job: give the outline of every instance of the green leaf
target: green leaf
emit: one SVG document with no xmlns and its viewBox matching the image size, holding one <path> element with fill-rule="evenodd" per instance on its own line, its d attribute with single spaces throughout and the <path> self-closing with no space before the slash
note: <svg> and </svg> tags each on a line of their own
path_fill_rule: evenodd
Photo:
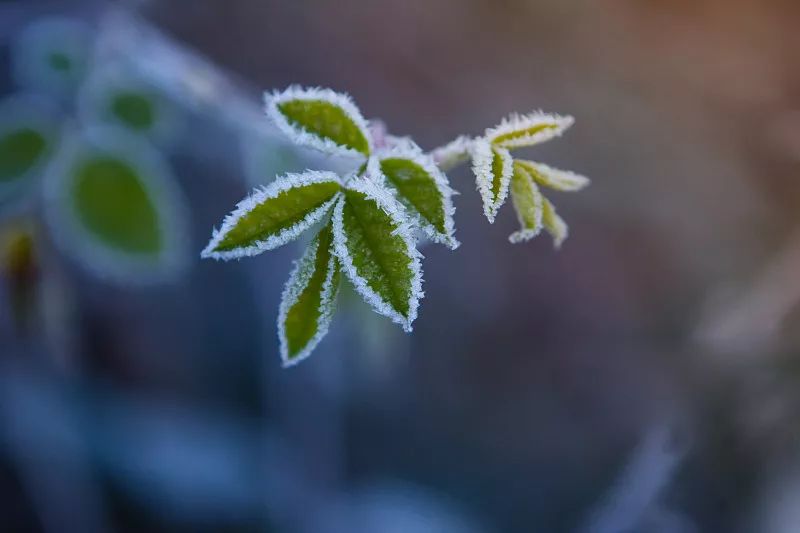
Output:
<svg viewBox="0 0 800 533">
<path fill-rule="evenodd" d="M 337 175 L 331 172 L 308 171 L 301 174 L 286 174 L 240 202 L 237 207 L 225 220 L 219 231 L 215 231 L 210 242 L 201 255 L 205 258 L 229 259 L 255 255 L 280 246 L 294 239 L 311 226 L 321 220 L 332 208 L 341 189 L 340 181 Z"/>
<path fill-rule="evenodd" d="M 0 183 L 13 181 L 24 176 L 41 162 L 48 149 L 48 139 L 44 133 L 32 127 L 22 126 L 0 134 Z"/>
<path fill-rule="evenodd" d="M 515 243 L 527 241 L 538 235 L 542 229 L 543 203 L 544 199 L 531 176 L 523 166 L 515 164 L 511 185 L 511 197 L 521 228 L 509 237 L 510 242 Z"/>
<path fill-rule="evenodd" d="M 328 153 L 355 155 L 361 157 L 369 155 L 371 151 L 371 144 L 367 123 L 349 96 L 326 89 L 312 88 L 305 89 L 297 86 L 293 86 L 284 91 L 265 95 L 266 111 L 271 120 L 295 143 L 315 148 Z"/>
<path fill-rule="evenodd" d="M 75 168 L 72 199 L 76 214 L 83 227 L 110 247 L 127 253 L 140 254 L 158 254 L 163 248 L 164 244 L 160 230 L 159 214 L 136 168 L 129 163 L 112 155 L 101 155 L 84 161 Z"/>
<path fill-rule="evenodd" d="M 392 319 L 409 332 L 417 313 L 418 302 L 422 295 L 421 284 L 421 266 L 410 226 L 402 208 L 389 191 L 367 178 L 357 178 L 348 183 L 344 196 L 336 205 L 333 217 L 334 249 L 345 273 L 361 296 L 379 313 Z"/>
<path fill-rule="evenodd" d="M 0 202 L 13 198 L 19 199 L 21 194 L 27 194 L 34 190 L 35 182 L 43 173 L 49 163 L 60 132 L 60 120 L 57 109 L 47 100 L 31 95 L 19 94 L 0 99 Z"/>
<path fill-rule="evenodd" d="M 123 284 L 144 284 L 166 281 L 181 271 L 186 261 L 187 244 L 185 203 L 167 164 L 159 153 L 148 145 L 114 129 L 98 129 L 71 132 L 51 164 L 45 182 L 46 216 L 55 241 L 64 252 L 73 257 L 98 277 Z"/>
<path fill-rule="evenodd" d="M 568 236 L 568 227 L 564 220 L 558 215 L 554 207 L 550 201 L 545 198 L 543 200 L 543 211 L 542 220 L 545 230 L 553 236 L 554 245 L 556 249 L 560 248 L 564 241 Z"/>
<path fill-rule="evenodd" d="M 406 144 L 402 147 L 395 148 L 380 156 L 380 170 L 390 185 L 397 191 L 399 199 L 410 213 L 414 215 L 419 225 L 429 238 L 435 242 L 445 244 L 452 249 L 458 248 L 459 243 L 454 237 L 454 229 L 452 197 L 454 191 L 450 187 L 446 177 L 436 166 L 431 158 L 414 145 Z M 373 169 L 372 174 L 378 174 L 377 169 Z"/>
<path fill-rule="evenodd" d="M 560 191 L 571 192 L 581 190 L 590 184 L 590 180 L 586 177 L 569 171 L 561 170 L 554 168 L 544 164 L 525 160 L 516 160 L 516 164 L 523 166 L 537 183 L 545 187 Z"/>
<path fill-rule="evenodd" d="M 562 134 L 575 121 L 572 117 L 535 112 L 527 115 L 520 115 L 514 114 L 505 119 L 497 126 L 486 130 L 485 139 L 492 145 L 508 149 L 531 146 L 551 139 Z"/>
<path fill-rule="evenodd" d="M 111 114 L 117 120 L 126 127 L 136 131 L 149 131 L 153 126 L 157 119 L 157 112 L 155 103 L 152 96 L 141 92 L 127 90 L 123 90 L 113 95 L 109 104 Z"/>
<path fill-rule="evenodd" d="M 335 302 L 340 282 L 340 269 L 338 261 L 332 252 L 333 238 L 331 221 L 322 229 L 311 243 L 303 256 L 298 262 L 285 288 L 279 312 L 278 325 L 282 359 L 285 367 L 296 364 L 309 355 L 327 333 L 333 315 Z"/>
<path fill-rule="evenodd" d="M 494 222 L 497 212 L 507 198 L 509 185 L 513 172 L 513 160 L 508 150 L 490 145 L 485 139 L 477 139 L 474 144 L 472 154 L 472 163 L 473 171 L 476 177 L 477 186 L 483 200 L 484 212 L 490 223 Z"/>
</svg>

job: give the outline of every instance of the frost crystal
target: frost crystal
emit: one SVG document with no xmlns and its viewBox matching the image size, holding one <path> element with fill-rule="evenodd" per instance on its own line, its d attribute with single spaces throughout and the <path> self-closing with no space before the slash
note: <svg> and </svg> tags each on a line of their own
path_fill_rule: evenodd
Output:
<svg viewBox="0 0 800 533">
<path fill-rule="evenodd" d="M 466 136 L 460 136 L 449 143 L 433 150 L 431 153 L 432 158 L 441 170 L 446 171 L 460 164 L 469 160 L 471 148 L 472 150 L 473 140 Z"/>
<path fill-rule="evenodd" d="M 523 160 L 516 160 L 517 164 L 522 166 L 530 173 L 532 178 L 541 185 L 558 191 L 571 192 L 578 191 L 586 187 L 591 183 L 589 178 L 570 171 L 560 170 L 541 163 Z"/>
<path fill-rule="evenodd" d="M 415 209 L 413 211 L 415 221 L 425 234 L 434 242 L 446 245 L 451 249 L 456 249 L 460 244 L 454 237 L 455 228 L 454 221 L 455 208 L 452 202 L 452 196 L 457 193 L 452 189 L 446 176 L 436 165 L 431 155 L 425 154 L 420 147 L 408 139 L 398 143 L 392 148 L 379 151 L 368 165 L 368 175 L 375 176 L 383 174 L 376 160 L 399 159 L 407 160 L 419 167 L 429 176 L 435 185 L 441 204 L 444 217 L 444 233 L 440 232 Z M 386 179 L 383 175 L 379 182 L 386 183 Z"/>
<path fill-rule="evenodd" d="M 403 315 L 371 288 L 367 280 L 359 274 L 347 245 L 348 236 L 345 230 L 343 217 L 346 198 L 340 198 L 335 206 L 332 219 L 333 229 L 334 249 L 344 272 L 356 290 L 375 311 L 390 318 L 395 322 L 401 325 L 406 332 L 412 331 L 412 322 L 416 319 L 419 302 L 423 295 L 422 284 L 421 254 L 417 251 L 412 228 L 408 223 L 402 205 L 395 199 L 390 191 L 368 178 L 357 178 L 348 183 L 347 189 L 361 193 L 371 200 L 393 221 L 395 228 L 392 234 L 400 237 L 405 245 L 405 254 L 408 258 L 408 266 L 412 274 L 407 316 Z"/>
<path fill-rule="evenodd" d="M 369 125 L 349 95 L 322 88 L 305 88 L 294 85 L 283 91 L 275 91 L 271 93 L 265 93 L 264 97 L 266 114 L 279 129 L 297 144 L 312 147 L 324 152 L 339 155 L 346 155 L 363 158 L 365 154 L 359 151 L 336 142 L 332 139 L 310 131 L 304 127 L 291 123 L 280 109 L 279 105 L 296 100 L 325 102 L 342 110 L 347 117 L 360 132 L 366 140 L 368 145 L 368 151 L 372 151 L 372 146 Z"/>
<path fill-rule="evenodd" d="M 335 300 L 339 285 L 335 281 L 337 268 L 337 257 L 331 252 L 328 263 L 320 297 L 319 317 L 317 323 L 317 329 L 314 335 L 298 353 L 290 357 L 289 343 L 287 338 L 285 326 L 289 311 L 297 302 L 301 294 L 306 288 L 315 272 L 316 258 L 320 241 L 319 237 L 313 240 L 300 260 L 296 262 L 295 267 L 284 289 L 279 309 L 278 324 L 281 357 L 285 368 L 294 365 L 307 358 L 328 332 L 335 308 Z"/>
<path fill-rule="evenodd" d="M 330 182 L 341 184 L 338 176 L 332 172 L 318 171 L 307 171 L 301 174 L 287 174 L 266 186 L 259 189 L 254 190 L 252 194 L 238 203 L 235 210 L 226 217 L 220 229 L 213 232 L 212 239 L 201 254 L 201 258 L 211 258 L 224 260 L 237 259 L 247 256 L 253 256 L 283 245 L 293 240 L 310 227 L 321 220 L 334 204 L 339 196 L 339 192 L 319 207 L 309 212 L 300 222 L 262 240 L 257 241 L 252 244 L 225 251 L 216 251 L 226 234 L 235 227 L 242 217 L 252 211 L 255 207 L 269 199 L 275 198 L 283 192 L 296 188 L 314 184 Z"/>
<path fill-rule="evenodd" d="M 513 173 L 513 160 L 508 150 L 491 146 L 484 138 L 475 141 L 472 152 L 472 168 L 476 177 L 477 187 L 483 200 L 484 213 L 490 223 L 494 222 L 497 212 L 507 198 L 510 181 Z"/>
<path fill-rule="evenodd" d="M 329 222 L 298 261 L 284 289 L 278 320 L 283 366 L 293 365 L 308 356 L 328 330 L 341 272 L 374 310 L 410 331 L 423 295 L 421 262 L 416 237 L 456 248 L 453 196 L 458 193 L 451 188 L 445 172 L 459 164 L 470 160 L 487 219 L 491 224 L 510 193 L 521 227 L 508 238 L 513 242 L 526 241 L 547 230 L 557 249 L 568 235 L 568 227 L 538 187 L 574 192 L 590 184 L 588 178 L 531 161 L 513 159 L 510 150 L 542 143 L 562 134 L 573 122 L 573 118 L 537 111 L 524 115 L 512 114 L 477 138 L 461 136 L 427 154 L 409 137 L 391 135 L 381 119 L 366 121 L 349 96 L 326 89 L 294 86 L 264 95 L 265 113 L 293 143 L 336 155 L 350 156 L 336 173 L 314 171 L 286 175 L 240 202 L 213 237 L 201 256 L 228 259 L 252 255 L 280 246 L 330 215 Z M 330 258 L 320 246 L 332 241 Z"/>
<path fill-rule="evenodd" d="M 543 207 L 544 198 L 530 175 L 525 169 L 518 166 L 515 170 L 511 185 L 512 201 L 516 211 L 521 228 L 509 236 L 509 242 L 518 243 L 530 240 L 538 235 L 542 230 Z"/>
<path fill-rule="evenodd" d="M 502 120 L 499 125 L 486 130 L 484 138 L 489 142 L 494 145 L 509 149 L 530 146 L 544 142 L 560 135 L 575 122 L 573 117 L 545 113 L 538 111 L 525 115 L 513 114 Z"/>
</svg>

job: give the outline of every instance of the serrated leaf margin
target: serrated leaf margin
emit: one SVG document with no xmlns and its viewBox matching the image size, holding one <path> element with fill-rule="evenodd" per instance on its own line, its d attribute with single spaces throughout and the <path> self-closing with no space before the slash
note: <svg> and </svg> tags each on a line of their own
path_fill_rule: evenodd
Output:
<svg viewBox="0 0 800 533">
<path fill-rule="evenodd" d="M 561 115 L 545 113 L 541 111 L 535 111 L 524 115 L 514 113 L 504 118 L 499 125 L 486 129 L 484 137 L 489 143 L 507 149 L 532 146 L 549 140 L 560 135 L 574 123 L 574 117 L 567 115 Z M 526 135 L 496 143 L 495 139 L 499 137 L 538 126 L 543 124 L 551 124 L 555 126 L 537 132 L 531 135 Z"/>
<path fill-rule="evenodd" d="M 442 199 L 442 204 L 444 212 L 444 223 L 445 233 L 441 233 L 418 212 L 409 208 L 405 209 L 413 216 L 415 222 L 428 238 L 437 243 L 442 244 L 453 250 L 459 247 L 460 243 L 455 237 L 455 224 L 454 220 L 455 208 L 452 201 L 452 196 L 458 193 L 450 187 L 449 181 L 444 173 L 439 169 L 430 155 L 424 153 L 422 149 L 411 140 L 404 140 L 391 148 L 380 150 L 369 161 L 367 167 L 367 175 L 386 185 L 388 189 L 394 193 L 397 200 L 400 193 L 391 186 L 380 165 L 383 160 L 396 158 L 409 160 L 420 167 L 431 176 Z"/>
<path fill-rule="evenodd" d="M 282 295 L 277 322 L 281 359 L 284 368 L 294 366 L 308 357 L 327 334 L 335 311 L 335 300 L 339 288 L 333 284 L 333 278 L 338 267 L 336 254 L 331 250 L 330 258 L 327 267 L 326 277 L 323 283 L 320 299 L 319 318 L 317 332 L 303 349 L 293 358 L 289 358 L 289 348 L 284 325 L 289 311 L 307 286 L 314 272 L 314 267 L 320 240 L 315 239 L 308 247 L 301 258 L 295 262 L 295 266 L 284 288 Z"/>
<path fill-rule="evenodd" d="M 510 181 L 513 173 L 513 159 L 508 150 L 501 147 L 494 147 L 484 139 L 479 139 L 474 143 L 472 151 L 472 168 L 476 178 L 476 184 L 483 201 L 484 213 L 490 223 L 494 222 L 498 211 L 507 198 Z M 503 173 L 500 179 L 500 187 L 497 198 L 493 198 L 492 191 L 493 174 L 492 165 L 495 151 L 501 156 L 503 163 Z"/>
<path fill-rule="evenodd" d="M 288 173 L 263 187 L 254 189 L 251 194 L 239 202 L 234 210 L 226 216 L 220 228 L 214 230 L 210 242 L 201 253 L 201 258 L 212 258 L 218 260 L 224 260 L 239 259 L 243 257 L 256 255 L 283 245 L 293 240 L 310 227 L 321 220 L 333 206 L 341 194 L 337 193 L 329 200 L 317 208 L 311 211 L 297 224 L 254 244 L 227 251 L 214 251 L 226 234 L 238 223 L 241 218 L 261 203 L 293 188 L 319 183 L 334 182 L 341 186 L 341 180 L 337 174 L 327 171 L 307 171 L 303 173 Z"/>
<path fill-rule="evenodd" d="M 378 313 L 391 319 L 400 325 L 407 332 L 412 332 L 412 323 L 416 319 L 420 299 L 424 296 L 422 285 L 421 255 L 417 250 L 412 228 L 403 207 L 385 187 L 368 178 L 352 178 L 347 184 L 348 189 L 361 193 L 376 203 L 398 225 L 393 234 L 399 235 L 405 243 L 412 271 L 411 290 L 408 317 L 405 317 L 397 311 L 369 286 L 368 281 L 359 275 L 347 248 L 343 219 L 344 204 L 346 200 L 343 193 L 333 208 L 333 234 L 334 250 L 344 273 L 364 300 Z"/>
<path fill-rule="evenodd" d="M 305 88 L 298 85 L 292 85 L 282 91 L 264 92 L 264 109 L 269 119 L 293 142 L 299 145 L 311 147 L 329 154 L 351 156 L 361 159 L 366 158 L 365 154 L 351 148 L 340 145 L 330 139 L 324 138 L 291 124 L 280 110 L 279 105 L 290 100 L 321 100 L 337 106 L 343 109 L 361 131 L 367 141 L 369 153 L 373 152 L 373 141 L 368 122 L 363 116 L 351 97 L 347 94 L 320 87 L 311 87 Z"/>
</svg>

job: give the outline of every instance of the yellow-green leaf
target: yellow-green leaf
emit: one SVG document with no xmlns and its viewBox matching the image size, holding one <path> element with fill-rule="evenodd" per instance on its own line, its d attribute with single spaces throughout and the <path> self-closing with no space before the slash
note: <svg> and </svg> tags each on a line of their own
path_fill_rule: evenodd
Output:
<svg viewBox="0 0 800 533">
<path fill-rule="evenodd" d="M 532 178 L 525 168 L 515 163 L 511 186 L 511 197 L 521 228 L 509 237 L 510 242 L 515 243 L 527 241 L 538 235 L 542 229 L 543 207 L 544 199 Z"/>
<path fill-rule="evenodd" d="M 590 184 L 590 180 L 586 177 L 570 171 L 560 170 L 541 163 L 524 160 L 516 160 L 516 164 L 523 166 L 529 172 L 532 177 L 539 185 L 560 191 L 571 192 L 581 190 Z"/>
<path fill-rule="evenodd" d="M 493 146 L 484 139 L 475 140 L 472 153 L 472 166 L 477 182 L 477 186 L 483 201 L 484 213 L 491 224 L 494 222 L 497 212 L 507 198 L 509 185 L 513 172 L 513 159 L 507 149 Z"/>
<path fill-rule="evenodd" d="M 537 112 L 526 115 L 513 114 L 506 118 L 497 126 L 486 130 L 485 139 L 494 146 L 510 149 L 530 146 L 544 142 L 562 134 L 565 130 L 573 124 L 574 120 L 571 116 L 562 116 Z"/>
<path fill-rule="evenodd" d="M 562 218 L 557 213 L 554 207 L 550 201 L 545 198 L 543 200 L 543 209 L 542 222 L 545 229 L 553 238 L 555 248 L 560 248 L 564 241 L 568 236 L 568 226 Z"/>
</svg>

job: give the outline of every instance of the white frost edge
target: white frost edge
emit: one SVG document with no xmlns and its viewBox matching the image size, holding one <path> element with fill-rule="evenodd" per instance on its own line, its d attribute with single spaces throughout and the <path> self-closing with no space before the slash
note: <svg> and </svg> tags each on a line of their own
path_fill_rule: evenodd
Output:
<svg viewBox="0 0 800 533">
<path fill-rule="evenodd" d="M 513 187 L 511 188 L 512 202 L 516 212 L 521 229 L 513 233 L 509 237 L 509 241 L 514 244 L 529 241 L 541 233 L 543 226 L 543 204 L 544 198 L 529 172 L 523 168 L 518 167 L 517 170 L 528 183 L 533 198 L 534 222 L 534 227 L 527 227 L 521 210 L 520 201 L 518 201 Z"/>
<path fill-rule="evenodd" d="M 543 198 L 543 214 L 542 219 L 545 230 L 553 237 L 554 248 L 559 250 L 569 234 L 569 228 L 565 221 L 558 215 L 556 210 L 552 203 L 547 198 Z M 550 216 L 546 213 L 550 211 Z"/>
<path fill-rule="evenodd" d="M 485 138 L 491 143 L 507 149 L 532 146 L 549 140 L 560 135 L 575 122 L 573 117 L 545 113 L 541 111 L 536 111 L 525 115 L 512 114 L 502 120 L 500 124 L 485 131 Z M 544 124 L 550 124 L 554 126 L 540 131 L 531 135 L 526 135 L 497 143 L 493 142 L 497 137 Z"/>
<path fill-rule="evenodd" d="M 462 135 L 450 142 L 433 150 L 431 156 L 438 167 L 443 171 L 449 170 L 460 164 L 469 160 L 472 147 L 474 140 L 467 136 Z"/>
<path fill-rule="evenodd" d="M 325 279 L 323 283 L 319 310 L 320 314 L 316 332 L 303 349 L 296 355 L 290 359 L 285 327 L 285 322 L 289 311 L 306 288 L 315 270 L 316 255 L 319 247 L 319 239 L 317 236 L 308 247 L 301 259 L 297 261 L 283 292 L 278 314 L 278 333 L 280 345 L 280 351 L 283 367 L 287 368 L 297 364 L 309 356 L 328 332 L 333 316 L 335 299 L 338 292 L 338 286 L 334 286 L 333 281 L 337 259 L 336 255 L 331 251 Z"/>
<path fill-rule="evenodd" d="M 144 286 L 173 281 L 188 268 L 189 244 L 189 212 L 186 200 L 167 162 L 159 151 L 143 140 L 120 129 L 96 126 L 82 130 L 67 125 L 63 142 L 44 175 L 44 216 L 57 247 L 87 270 L 102 280 L 125 286 Z M 155 259 L 141 257 L 134 253 L 119 251 L 108 246 L 83 226 L 70 202 L 64 201 L 70 198 L 69 187 L 74 177 L 70 172 L 77 161 L 86 155 L 108 154 L 129 164 L 135 169 L 162 223 L 160 227 L 165 245 Z"/>
<path fill-rule="evenodd" d="M 419 301 L 423 297 L 422 284 L 421 254 L 417 251 L 411 225 L 406 222 L 407 218 L 402 207 L 389 191 L 367 178 L 356 178 L 346 185 L 348 189 L 361 193 L 376 203 L 397 225 L 393 233 L 400 236 L 406 245 L 406 251 L 411 261 L 412 275 L 408 317 L 403 316 L 370 287 L 366 279 L 359 274 L 349 253 L 343 221 L 344 196 L 337 202 L 333 214 L 333 229 L 334 251 L 340 262 L 343 271 L 359 294 L 375 311 L 401 325 L 406 332 L 412 332 L 412 323 L 416 319 Z"/>
<path fill-rule="evenodd" d="M 363 116 L 349 95 L 318 87 L 304 88 L 298 85 L 293 85 L 282 91 L 264 92 L 264 98 L 265 112 L 271 121 L 296 144 L 311 147 L 326 153 L 364 158 L 364 154 L 354 149 L 337 144 L 333 140 L 321 137 L 289 122 L 286 117 L 279 109 L 279 105 L 290 100 L 321 100 L 342 108 L 349 117 L 361 131 L 367 140 L 369 151 L 373 150 L 373 144 L 368 123 Z"/>
<path fill-rule="evenodd" d="M 441 233 L 418 212 L 410 203 L 406 208 L 410 211 L 421 230 L 434 242 L 445 245 L 453 251 L 461 245 L 454 235 L 455 231 L 454 215 L 456 211 L 452 201 L 452 196 L 457 193 L 450 186 L 449 181 L 444 173 L 439 169 L 430 155 L 424 153 L 421 148 L 411 141 L 405 141 L 389 149 L 381 150 L 368 162 L 367 173 L 371 176 L 383 176 L 384 182 L 397 198 L 399 194 L 382 171 L 379 163 L 385 159 L 397 158 L 409 160 L 420 167 L 431 176 L 442 199 L 445 232 Z"/>
<path fill-rule="evenodd" d="M 472 155 L 472 168 L 476 178 L 477 188 L 481 195 L 483 201 L 484 213 L 490 223 L 494 222 L 497 212 L 507 198 L 510 181 L 513 173 L 513 160 L 508 149 L 493 146 L 484 139 L 477 139 L 473 146 Z M 495 151 L 500 155 L 503 161 L 503 173 L 497 198 L 492 199 L 492 163 Z"/>
<path fill-rule="evenodd" d="M 533 179 L 541 185 L 558 191 L 569 192 L 576 192 L 590 185 L 591 180 L 585 176 L 572 172 L 551 167 L 545 164 L 532 161 L 522 160 L 517 160 L 522 166 L 527 167 L 534 171 L 532 174 Z"/>
<path fill-rule="evenodd" d="M 297 187 L 301 187 L 320 183 L 333 182 L 341 186 L 341 181 L 335 173 L 327 171 L 309 171 L 299 174 L 287 173 L 266 186 L 256 189 L 248 196 L 239 202 L 234 210 L 226 216 L 219 230 L 214 230 L 210 242 L 201 253 L 201 258 L 211 258 L 219 260 L 239 259 L 248 256 L 254 256 L 281 246 L 293 240 L 310 227 L 320 221 L 331 208 L 338 198 L 339 192 L 315 210 L 311 211 L 298 223 L 251 245 L 241 247 L 227 251 L 214 251 L 230 230 L 237 225 L 240 219 L 264 201 L 277 197 L 281 193 Z"/>
</svg>

